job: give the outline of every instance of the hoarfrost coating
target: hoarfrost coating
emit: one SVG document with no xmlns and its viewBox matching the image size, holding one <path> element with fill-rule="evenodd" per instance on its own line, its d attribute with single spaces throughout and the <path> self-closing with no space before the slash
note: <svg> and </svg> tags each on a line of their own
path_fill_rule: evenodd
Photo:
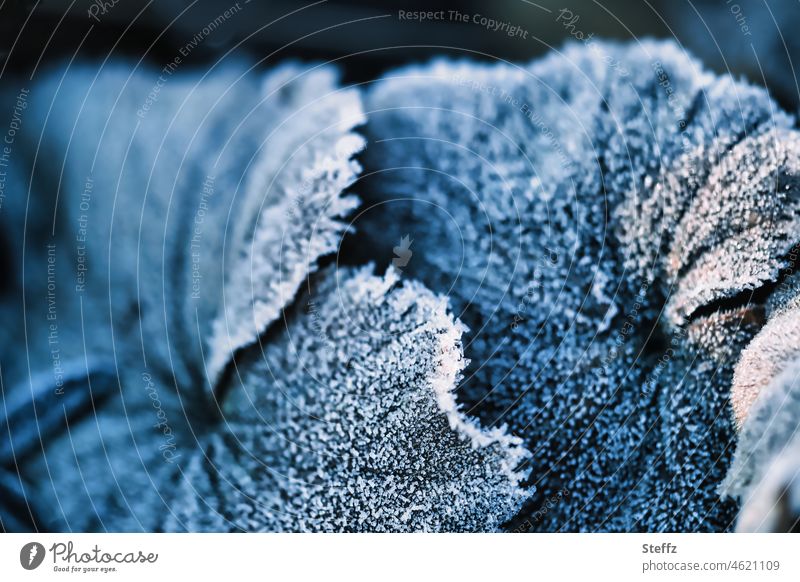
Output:
<svg viewBox="0 0 800 582">
<path fill-rule="evenodd" d="M 800 144 L 794 122 L 761 89 L 711 73 L 671 42 L 608 43 L 591 38 L 526 65 L 443 59 L 397 70 L 360 88 L 342 88 L 333 67 L 288 63 L 264 75 L 244 63 L 219 65 L 202 75 L 177 68 L 168 77 L 121 62 L 98 70 L 87 64 L 51 71 L 31 86 L 3 185 L 2 214 L 10 257 L 25 257 L 26 280 L 12 279 L 3 308 L 2 346 L 8 446 L 1 448 L 6 506 L 31 502 L 37 528 L 50 530 L 331 531 L 714 531 L 780 528 L 799 508 L 774 502 L 797 468 L 791 426 L 780 419 L 796 410 L 790 378 L 798 352 L 793 252 L 798 224 Z M 42 211 L 30 213 L 16 192 L 33 192 Z M 160 84 L 144 115 L 137 115 L 156 82 Z M 47 145 L 48 157 L 30 155 L 39 142 Z M 16 91 L 3 100 L 10 112 L 18 100 Z"/>
</svg>

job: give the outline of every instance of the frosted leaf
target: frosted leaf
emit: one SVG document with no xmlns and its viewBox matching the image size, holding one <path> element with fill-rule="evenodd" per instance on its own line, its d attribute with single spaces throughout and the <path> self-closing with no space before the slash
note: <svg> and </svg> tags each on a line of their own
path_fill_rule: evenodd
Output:
<svg viewBox="0 0 800 582">
<path fill-rule="evenodd" d="M 796 224 L 797 137 L 790 117 L 781 112 L 764 91 L 710 73 L 671 42 L 646 42 L 626 44 L 596 42 L 589 47 L 572 44 L 526 66 L 440 61 L 390 72 L 366 94 L 368 146 L 365 156 L 366 176 L 359 190 L 366 204 L 355 226 L 382 256 L 391 257 L 391 247 L 409 233 L 416 249 L 403 273 L 450 297 L 453 309 L 470 329 L 464 341 L 468 366 L 461 399 L 484 423 L 505 422 L 530 448 L 537 491 L 511 526 L 539 530 L 668 530 L 715 531 L 731 527 L 736 505 L 719 497 L 716 488 L 728 467 L 735 432 L 727 406 L 733 367 L 741 351 L 763 323 L 763 316 L 738 294 L 776 282 Z M 571 493 L 544 514 L 536 512 L 557 490 Z"/>
<path fill-rule="evenodd" d="M 39 158 L 33 172 L 33 184 L 59 184 L 60 188 L 45 188 L 36 217 L 65 235 L 56 264 L 64 270 L 59 306 L 65 332 L 79 328 L 78 300 L 94 305 L 85 311 L 87 326 L 98 330 L 91 347 L 106 355 L 114 345 L 134 368 L 146 367 L 184 388 L 213 382 L 233 351 L 254 340 L 292 298 L 302 278 L 314 270 L 318 257 L 334 250 L 344 227 L 338 219 L 355 207 L 355 198 L 340 196 L 359 170 L 352 156 L 362 148 L 362 139 L 349 130 L 363 122 L 359 96 L 352 90 L 339 90 L 337 73 L 330 67 L 278 66 L 266 75 L 248 70 L 244 63 L 232 61 L 201 76 L 189 73 L 134 69 L 118 62 L 100 70 L 84 62 L 50 72 L 32 87 L 29 110 L 20 140 L 47 143 L 48 156 Z M 85 248 L 86 280 L 80 293 L 75 292 L 75 238 L 80 234 Z M 32 258 L 42 254 L 41 249 L 32 249 Z"/>
<path fill-rule="evenodd" d="M 800 406 L 800 360 L 795 359 L 786 364 L 762 389 L 750 407 L 741 431 L 733 463 L 721 488 L 724 494 L 738 498 L 743 504 L 737 524 L 737 531 L 795 531 L 800 520 L 800 428 L 798 424 L 797 411 Z"/>
<path fill-rule="evenodd" d="M 668 260 L 675 279 L 679 278 L 676 292 L 671 299 L 671 316 L 677 320 L 690 315 L 696 308 L 713 301 L 731 297 L 745 290 L 754 290 L 777 279 L 780 269 L 786 266 L 785 256 L 797 241 L 795 234 L 800 226 L 800 196 L 800 137 L 795 131 L 777 130 L 745 139 L 732 148 L 719 162 L 706 179 L 706 185 L 699 189 L 678 225 L 673 248 Z"/>
<path fill-rule="evenodd" d="M 732 388 L 732 404 L 736 419 L 740 427 L 745 423 L 751 408 L 762 390 L 776 379 L 791 362 L 800 357 L 800 317 L 798 283 L 798 278 L 794 276 L 782 282 L 767 304 L 766 317 L 768 321 L 743 352 L 736 367 Z"/>
<path fill-rule="evenodd" d="M 214 411 L 205 364 L 210 353 L 220 367 L 229 355 L 227 337 L 212 338 L 214 318 L 222 313 L 222 280 L 229 281 L 229 323 L 240 338 L 256 338 L 251 312 L 240 311 L 253 297 L 277 310 L 292 300 L 300 277 L 314 269 L 319 253 L 332 251 L 342 226 L 336 219 L 353 206 L 355 199 L 339 197 L 358 169 L 350 159 L 363 142 L 348 130 L 363 120 L 357 93 L 337 90 L 337 74 L 329 67 L 280 66 L 265 75 L 232 60 L 202 76 L 182 69 L 171 73 L 116 62 L 100 68 L 84 62 L 43 72 L 32 86 L 25 121 L 18 135 L 13 178 L 18 183 L 30 174 L 32 195 L 27 257 L 32 267 L 14 299 L 3 305 L 9 315 L 2 339 L 7 353 L 14 353 L 23 330 L 21 295 L 27 292 L 29 305 L 42 305 L 48 255 L 42 243 L 55 227 L 54 254 L 59 344 L 62 361 L 83 365 L 87 354 L 111 368 L 118 378 L 111 388 L 120 395 L 97 409 L 98 418 L 79 423 L 53 437 L 26 470 L 48 506 L 59 507 L 46 526 L 52 529 L 143 529 L 165 510 L 157 494 L 163 476 L 172 466 L 165 454 L 188 457 Z M 36 309 L 27 325 L 30 369 L 53 371 L 45 309 Z M 0 219 L 24 225 L 25 199 L 14 196 Z M 4 363 L 4 379 L 12 387 L 28 373 L 26 367 Z M 88 267 L 82 288 L 76 288 L 77 254 L 80 250 Z M 44 148 L 35 165 L 22 154 L 40 141 Z M 250 281 L 250 251 L 261 266 Z M 149 393 L 142 379 L 145 373 L 156 388 Z M 301 195 L 309 196 L 302 208 L 295 203 Z M 154 504 L 145 506 L 137 501 L 154 497 Z M 24 196 L 28 184 L 23 182 L 17 193 Z M 296 209 L 292 220 L 283 214 Z"/>
<path fill-rule="evenodd" d="M 45 206 L 58 206 L 55 225 L 40 219 L 30 227 L 45 233 L 55 226 L 58 242 L 59 319 L 66 356 L 82 355 L 83 346 L 118 365 L 119 390 L 93 421 L 79 424 L 47 446 L 47 458 L 24 469 L 55 508 L 52 528 L 147 530 L 484 530 L 502 526 L 527 530 L 719 531 L 731 528 L 738 508 L 717 489 L 730 465 L 736 431 L 729 407 L 738 359 L 733 398 L 746 410 L 793 358 L 795 292 L 779 290 L 796 239 L 798 142 L 793 123 L 762 90 L 708 72 L 670 42 L 572 44 L 526 66 L 444 61 L 393 71 L 364 93 L 368 143 L 356 235 L 342 241 L 342 256 L 355 263 L 377 260 L 403 267 L 380 280 L 364 271 L 314 274 L 319 259 L 335 250 L 355 200 L 343 195 L 360 169 L 352 159 L 365 143 L 351 131 L 365 118 L 355 91 L 339 90 L 330 69 L 284 66 L 263 77 L 234 65 L 200 77 L 172 75 L 149 110 L 136 114 L 159 75 L 121 65 L 96 72 L 84 66 L 43 76 L 32 89 L 30 115 L 18 137 L 20 146 L 49 145 L 34 168 L 20 167 L 14 181 L 29 175 Z M 75 231 L 88 176 L 92 177 L 90 269 L 85 295 L 62 293 L 74 282 Z M 31 321 L 32 367 L 49 366 L 46 326 Z M 783 463 L 761 481 L 785 484 L 792 458 L 771 448 L 758 456 Z M 164 436 L 156 414 L 165 414 L 181 460 L 177 466 L 163 456 Z M 2 341 L 8 345 L 26 322 L 12 307 Z M 141 380 L 144 369 L 156 380 L 159 413 Z M 215 419 L 209 381 L 225 404 L 223 420 Z M 42 293 L 43 271 L 16 292 Z M 536 488 L 529 499 L 519 484 L 529 468 Z M 27 248 L 29 259 L 45 265 L 47 253 Z M 558 492 L 558 504 L 539 511 Z M 71 493 L 59 507 L 59 490 Z"/>
<path fill-rule="evenodd" d="M 300 69 L 290 68 L 272 76 L 265 85 L 264 96 L 285 100 L 293 110 L 293 117 L 269 135 L 263 150 L 255 161 L 244 189 L 245 202 L 241 217 L 234 227 L 232 268 L 225 285 L 225 307 L 214 324 L 209 372 L 213 379 L 230 359 L 233 352 L 255 341 L 278 316 L 283 307 L 290 303 L 304 278 L 316 269 L 318 258 L 334 251 L 345 228 L 340 219 L 356 206 L 356 198 L 340 196 L 355 180 L 360 168 L 352 157 L 363 148 L 363 138 L 349 131 L 364 121 L 358 94 L 354 90 L 336 91 L 336 78 L 326 68 L 292 83 L 292 76 L 300 75 Z"/>
<path fill-rule="evenodd" d="M 723 493 L 739 500 L 743 504 L 736 527 L 740 531 L 789 531 L 797 528 L 800 517 L 800 427 L 796 412 L 800 404 L 800 390 L 797 385 L 800 374 L 800 290 L 798 277 L 793 274 L 780 282 L 766 303 L 767 322 L 743 352 L 736 368 L 732 390 L 732 404 L 740 429 L 739 440 L 732 465 L 721 488 Z M 787 256 L 793 266 L 797 258 L 796 246 Z"/>
<path fill-rule="evenodd" d="M 31 102 L 23 139 L 46 144 L 48 155 L 40 157 L 32 170 L 34 191 L 41 193 L 41 214 L 48 217 L 59 236 L 57 264 L 65 269 L 59 278 L 59 320 L 64 333 L 81 329 L 79 302 L 93 307 L 84 309 L 85 327 L 94 331 L 88 335 L 89 349 L 103 357 L 119 357 L 122 370 L 136 376 L 144 368 L 183 387 L 201 385 L 199 322 L 204 327 L 221 300 L 215 286 L 221 278 L 220 265 L 225 223 L 239 181 L 246 170 L 248 159 L 241 152 L 254 151 L 270 125 L 257 120 L 260 106 L 259 78 L 239 63 L 210 71 L 204 79 L 179 71 L 169 74 L 148 68 L 135 69 L 123 62 L 100 68 L 88 63 L 77 63 L 41 76 L 31 90 Z M 76 255 L 80 243 L 86 269 L 80 290 L 76 276 Z M 193 273 L 201 276 L 203 293 L 193 298 Z M 82 341 L 64 342 L 65 347 L 77 349 L 76 357 L 82 357 Z M 243 121 L 252 112 L 249 124 Z"/>
<path fill-rule="evenodd" d="M 299 298 L 287 316 L 290 325 L 260 351 L 254 346 L 237 360 L 242 379 L 229 387 L 224 406 L 224 420 L 203 451 L 191 460 L 170 505 L 176 516 L 167 520 L 164 529 L 274 531 L 493 531 L 513 515 L 527 495 L 519 485 L 526 472 L 518 469 L 527 456 L 519 441 L 498 428 L 484 430 L 458 410 L 453 393 L 464 365 L 461 348 L 462 327 L 446 312 L 446 302 L 415 282 L 399 283 L 397 272 L 391 269 L 383 279 L 369 275 L 368 270 L 335 272 L 329 269 Z"/>
</svg>

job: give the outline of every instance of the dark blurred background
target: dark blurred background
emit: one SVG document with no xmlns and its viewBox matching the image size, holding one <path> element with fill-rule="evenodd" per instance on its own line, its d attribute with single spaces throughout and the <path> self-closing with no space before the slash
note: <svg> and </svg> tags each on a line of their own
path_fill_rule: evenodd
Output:
<svg viewBox="0 0 800 582">
<path fill-rule="evenodd" d="M 800 3 L 796 0 L 600 0 L 543 0 L 457 1 L 427 0 L 382 1 L 332 0 L 309 3 L 291 0 L 199 0 L 192 2 L 173 0 L 144 1 L 116 0 L 0 0 L 0 55 L 6 72 L 30 73 L 38 63 L 81 56 L 104 59 L 109 55 L 143 58 L 160 67 L 172 60 L 202 29 L 232 7 L 238 6 L 232 16 L 197 43 L 181 66 L 203 66 L 229 51 L 247 52 L 269 65 L 287 58 L 327 60 L 340 59 L 346 83 L 367 80 L 397 64 L 424 60 L 435 54 L 450 53 L 486 59 L 530 60 L 580 32 L 599 38 L 626 39 L 641 37 L 674 38 L 719 72 L 728 70 L 769 88 L 782 104 L 794 109 L 799 99 L 791 56 L 798 54 L 796 29 L 800 23 Z M 526 39 L 483 28 L 478 24 L 453 21 L 414 22 L 398 18 L 398 10 L 456 10 L 469 15 L 478 14 L 518 26 L 528 32 Z M 570 25 L 559 15 L 562 8 L 579 17 Z"/>
</svg>

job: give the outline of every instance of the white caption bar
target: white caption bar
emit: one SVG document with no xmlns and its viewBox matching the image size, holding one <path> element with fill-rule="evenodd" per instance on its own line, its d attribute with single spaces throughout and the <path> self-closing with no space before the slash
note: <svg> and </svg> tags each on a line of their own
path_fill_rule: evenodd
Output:
<svg viewBox="0 0 800 582">
<path fill-rule="evenodd" d="M 259 580 L 318 580 L 339 579 L 351 581 L 415 580 L 573 580 L 580 576 L 593 580 L 760 580 L 800 580 L 800 536 L 760 534 L 486 534 L 330 535 L 308 534 L 50 534 L 42 535 L 0 534 L 0 580 L 162 580 L 180 576 L 182 580 L 213 580 L 216 575 L 225 580 L 246 580 L 257 574 Z"/>
</svg>

